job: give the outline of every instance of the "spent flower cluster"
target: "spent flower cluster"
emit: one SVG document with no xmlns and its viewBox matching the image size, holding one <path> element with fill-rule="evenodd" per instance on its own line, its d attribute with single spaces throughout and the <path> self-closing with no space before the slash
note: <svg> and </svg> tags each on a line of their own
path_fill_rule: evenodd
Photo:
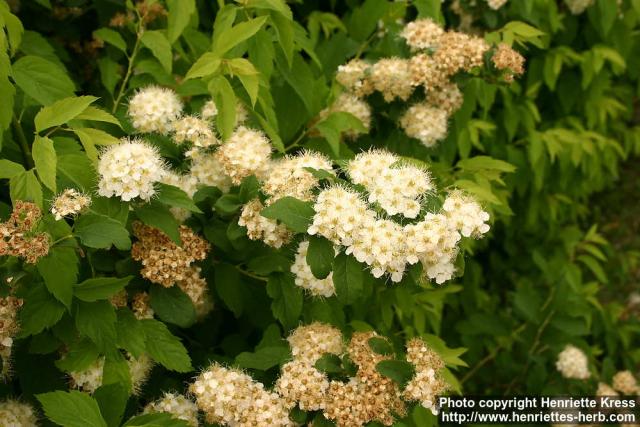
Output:
<svg viewBox="0 0 640 427">
<path fill-rule="evenodd" d="M 41 258 L 47 255 L 49 251 L 50 241 L 50 235 L 44 232 L 40 233 L 36 231 L 43 213 L 36 204 L 19 200 L 16 201 L 11 215 L 7 221 L 0 223 L 0 256 L 13 256 L 23 258 L 28 264 L 34 264 Z"/>
</svg>

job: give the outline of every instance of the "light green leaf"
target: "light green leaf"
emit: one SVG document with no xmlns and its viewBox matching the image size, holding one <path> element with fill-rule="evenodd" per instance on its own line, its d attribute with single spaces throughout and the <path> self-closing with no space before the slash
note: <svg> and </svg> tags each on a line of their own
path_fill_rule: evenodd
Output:
<svg viewBox="0 0 640 427">
<path fill-rule="evenodd" d="M 29 170 L 15 175 L 10 179 L 10 195 L 11 199 L 14 203 L 18 200 L 32 201 L 41 208 L 43 207 L 43 195 L 41 186 L 33 170 Z"/>
<path fill-rule="evenodd" d="M 0 159 L 0 179 L 4 179 L 11 178 L 21 173 L 25 172 L 24 167 L 18 163 L 16 163 L 6 159 Z"/>
<path fill-rule="evenodd" d="M 208 83 L 208 89 L 212 96 L 216 105 L 218 106 L 218 113 L 216 119 L 217 123 L 217 127 L 225 140 L 231 136 L 236 123 L 236 97 L 231 85 L 225 76 L 216 76 Z"/>
<path fill-rule="evenodd" d="M 101 130 L 90 128 L 72 128 L 73 132 L 77 135 L 81 142 L 89 159 L 95 164 L 98 162 L 98 151 L 95 145 L 111 145 L 120 143 L 120 140 Z"/>
<path fill-rule="evenodd" d="M 62 99 L 48 106 L 42 108 L 37 114 L 34 120 L 36 132 L 40 132 L 45 129 L 61 125 L 70 121 L 83 112 L 91 103 L 95 102 L 98 98 L 91 96 L 81 96 L 79 97 L 73 97 Z"/>
<path fill-rule="evenodd" d="M 167 205 L 188 210 L 197 213 L 203 213 L 195 204 L 193 200 L 189 195 L 179 188 L 168 184 L 158 183 L 158 191 L 156 196 L 158 201 Z"/>
<path fill-rule="evenodd" d="M 177 40 L 189 23 L 191 17 L 196 10 L 196 5 L 195 0 L 167 0 L 168 10 L 169 8 L 168 19 L 168 25 L 167 32 L 169 41 L 173 43 Z"/>
<path fill-rule="evenodd" d="M 277 12 L 271 12 L 270 15 L 274 25 L 280 45 L 290 67 L 293 61 L 294 43 L 294 26 L 292 20 L 281 13 Z"/>
<path fill-rule="evenodd" d="M 59 155 L 57 159 L 57 172 L 58 180 L 61 181 L 61 187 L 75 187 L 86 192 L 91 191 L 95 185 L 96 176 L 94 167 L 85 154 L 69 154 Z"/>
<path fill-rule="evenodd" d="M 268 17 L 264 16 L 261 16 L 238 24 L 216 35 L 213 40 L 212 51 L 220 57 L 221 57 L 227 52 L 242 42 L 248 39 L 258 32 L 265 23 Z"/>
<path fill-rule="evenodd" d="M 170 42 L 162 31 L 156 30 L 145 31 L 141 39 L 142 44 L 150 50 L 155 57 L 156 57 L 167 73 L 172 73 L 172 50 Z"/>
<path fill-rule="evenodd" d="M 104 122 L 111 123 L 116 125 L 121 128 L 122 127 L 119 121 L 116 117 L 109 113 L 103 110 L 93 106 L 89 106 L 81 113 L 74 118 L 80 120 L 84 120 Z"/>
<path fill-rule="evenodd" d="M 16 61 L 12 66 L 13 76 L 18 87 L 35 100 L 43 105 L 48 105 L 58 100 L 69 97 L 74 95 L 75 88 L 74 84 L 65 71 L 56 64 L 38 56 L 27 55 Z"/>
<path fill-rule="evenodd" d="M 65 391 L 56 391 L 54 392 L 40 394 L 36 396 L 42 405 L 46 416 L 52 421 L 64 427 L 107 427 L 106 423 L 102 417 L 97 402 L 88 394 L 77 391 L 63 392 Z"/>
<path fill-rule="evenodd" d="M 341 135 L 348 131 L 355 131 L 361 133 L 366 132 L 366 129 L 361 121 L 356 117 L 350 113 L 339 111 L 331 113 L 328 117 L 316 124 L 315 127 L 328 142 L 335 156 L 340 156 L 340 147 Z"/>
<path fill-rule="evenodd" d="M 112 45 L 120 50 L 126 54 L 127 46 L 125 39 L 118 32 L 112 29 L 108 28 L 101 28 L 94 31 L 93 34 L 94 38 L 102 40 Z"/>
<path fill-rule="evenodd" d="M 251 62 L 243 58 L 235 58 L 228 61 L 227 64 L 232 74 L 237 76 L 240 80 L 248 94 L 251 100 L 252 106 L 256 103 L 258 95 L 259 85 L 259 73 L 255 68 Z"/>
<path fill-rule="evenodd" d="M 515 166 L 505 161 L 486 156 L 476 156 L 468 159 L 460 160 L 457 164 L 458 168 L 468 171 L 473 171 L 485 169 L 490 170 L 495 170 L 508 173 L 512 173 L 516 170 Z"/>
<path fill-rule="evenodd" d="M 221 62 L 220 56 L 216 54 L 210 52 L 206 52 L 194 63 L 188 71 L 185 77 L 185 80 L 212 75 L 217 72 L 220 66 Z"/>
<path fill-rule="evenodd" d="M 43 184 L 53 192 L 56 193 L 56 171 L 57 159 L 55 150 L 53 145 L 53 141 L 47 137 L 36 136 L 35 140 L 32 147 L 32 155 L 38 175 Z"/>
<path fill-rule="evenodd" d="M 261 215 L 267 218 L 279 220 L 290 228 L 291 230 L 302 233 L 306 232 L 310 224 L 315 213 L 311 202 L 305 202 L 292 197 L 288 196 L 279 199 L 275 202 L 262 210 Z"/>
</svg>

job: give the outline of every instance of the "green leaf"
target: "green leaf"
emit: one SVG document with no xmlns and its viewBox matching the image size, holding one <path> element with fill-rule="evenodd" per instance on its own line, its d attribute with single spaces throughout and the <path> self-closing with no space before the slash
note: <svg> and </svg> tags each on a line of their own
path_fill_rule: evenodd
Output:
<svg viewBox="0 0 640 427">
<path fill-rule="evenodd" d="M 119 121 L 116 117 L 109 113 L 93 106 L 88 106 L 84 111 L 75 117 L 75 119 L 80 120 L 96 121 L 109 123 L 114 124 L 121 128 L 122 127 Z M 91 130 L 97 130 L 96 128 Z"/>
<path fill-rule="evenodd" d="M 393 380 L 401 386 L 404 387 L 411 379 L 415 374 L 415 369 L 411 363 L 405 361 L 393 360 L 383 360 L 376 365 L 376 370 L 381 374 Z"/>
<path fill-rule="evenodd" d="M 124 349 L 133 355 L 134 357 L 138 357 L 145 352 L 145 335 L 143 327 L 141 323 L 128 308 L 122 308 L 117 311 L 117 322 L 116 326 L 117 336 L 117 342 L 118 346 Z"/>
<path fill-rule="evenodd" d="M 177 40 L 189 23 L 191 17 L 196 10 L 196 5 L 195 0 L 167 0 L 167 4 L 169 9 L 168 18 L 168 24 L 167 33 L 169 41 L 173 43 Z"/>
<path fill-rule="evenodd" d="M 196 313 L 192 300 L 177 286 L 167 288 L 163 286 L 154 285 L 150 288 L 151 306 L 157 316 L 163 321 L 177 325 L 184 328 L 188 328 L 196 322 Z"/>
<path fill-rule="evenodd" d="M 62 181 L 60 186 L 64 188 L 67 187 L 75 187 L 86 192 L 90 192 L 95 185 L 96 179 L 96 174 L 92 163 L 85 154 L 62 154 L 57 156 L 57 176 L 59 181 Z"/>
<path fill-rule="evenodd" d="M 127 250 L 131 248 L 131 243 L 128 232 L 121 223 L 114 219 L 103 215 L 87 214 L 79 217 L 75 223 L 75 236 L 79 238 L 85 246 L 100 249 L 108 249 L 112 245 L 121 250 Z"/>
<path fill-rule="evenodd" d="M 241 184 L 238 196 L 242 203 L 247 203 L 252 200 L 258 197 L 260 189 L 260 184 L 257 178 L 253 175 L 244 178 Z"/>
<path fill-rule="evenodd" d="M 244 307 L 244 293 L 242 287 L 246 286 L 241 280 L 239 272 L 232 264 L 221 263 L 215 266 L 215 274 L 214 278 L 215 284 L 215 290 L 227 307 L 238 317 L 242 314 Z"/>
<path fill-rule="evenodd" d="M 116 340 L 116 315 L 113 307 L 109 301 L 104 301 L 88 302 L 78 301 L 75 316 L 75 323 L 79 333 L 91 339 L 102 353 L 112 350 L 115 346 Z"/>
<path fill-rule="evenodd" d="M 333 265 L 333 280 L 336 290 L 336 295 L 339 301 L 344 304 L 351 304 L 357 301 L 363 293 L 363 267 L 354 257 L 341 253 L 335 257 Z"/>
<path fill-rule="evenodd" d="M 4 179 L 11 178 L 21 173 L 26 172 L 23 166 L 19 164 L 6 159 L 0 159 L 0 179 Z"/>
<path fill-rule="evenodd" d="M 461 169 L 467 171 L 475 171 L 484 169 L 489 170 L 494 170 L 502 172 L 511 173 L 517 170 L 515 166 L 507 162 L 487 156 L 476 156 L 471 158 L 460 160 L 456 166 Z"/>
<path fill-rule="evenodd" d="M 93 37 L 104 41 L 112 45 L 120 50 L 126 54 L 127 46 L 125 39 L 118 32 L 112 29 L 108 28 L 101 28 L 93 32 Z"/>
<path fill-rule="evenodd" d="M 262 16 L 238 24 L 218 34 L 217 31 L 212 44 L 212 52 L 221 57 L 227 52 L 242 42 L 248 39 L 258 32 L 267 20 L 267 16 Z"/>
<path fill-rule="evenodd" d="M 119 144 L 121 141 L 117 138 L 104 131 L 99 129 L 89 128 L 73 128 L 72 130 L 77 134 L 86 150 L 86 144 L 85 140 L 92 145 L 110 145 Z"/>
<path fill-rule="evenodd" d="M 210 52 L 206 52 L 194 63 L 188 71 L 185 77 L 185 81 L 193 78 L 204 77 L 215 74 L 219 68 L 221 63 L 221 59 L 219 55 Z"/>
<path fill-rule="evenodd" d="M 333 374 L 342 373 L 344 370 L 342 366 L 342 361 L 337 355 L 329 353 L 325 353 L 315 362 L 314 366 L 322 372 L 329 374 Z"/>
<path fill-rule="evenodd" d="M 168 184 L 157 183 L 158 191 L 156 196 L 158 201 L 172 207 L 182 208 L 197 213 L 202 213 L 202 211 L 197 207 L 192 199 L 189 195 L 179 188 Z"/>
<path fill-rule="evenodd" d="M 379 337 L 373 337 L 368 340 L 368 344 L 371 349 L 376 353 L 382 355 L 393 355 L 394 353 L 393 348 L 387 339 Z"/>
<path fill-rule="evenodd" d="M 294 27 L 291 18 L 280 12 L 271 12 L 270 16 L 275 28 L 278 40 L 290 67 L 293 61 L 294 45 Z"/>
<path fill-rule="evenodd" d="M 37 265 L 38 271 L 43 278 L 47 289 L 61 302 L 68 308 L 70 308 L 73 295 L 73 286 L 76 282 L 78 273 L 78 257 L 74 248 L 58 246 L 54 246 L 50 250 L 46 257 L 39 259 Z"/>
<path fill-rule="evenodd" d="M 168 74 L 172 73 L 172 49 L 169 41 L 162 31 L 154 30 L 146 30 L 141 38 L 142 44 L 149 49 L 158 60 Z"/>
<path fill-rule="evenodd" d="M 19 59 L 12 65 L 13 75 L 17 85 L 21 89 L 28 95 L 42 105 L 48 105 L 60 99 L 74 96 L 75 86 L 72 80 L 68 77 L 67 73 L 56 64 L 40 57 L 28 55 Z"/>
<path fill-rule="evenodd" d="M 337 111 L 338 112 L 333 112 L 326 118 L 318 123 L 314 126 L 327 141 L 332 149 L 334 155 L 338 157 L 340 156 L 340 147 L 341 135 L 346 132 L 354 130 L 361 133 L 365 133 L 366 129 L 360 120 L 353 115 L 347 112 Z"/>
<path fill-rule="evenodd" d="M 237 194 L 225 194 L 217 199 L 214 205 L 215 211 L 221 213 L 219 214 L 227 215 L 235 213 L 242 205 L 242 203 Z"/>
<path fill-rule="evenodd" d="M 248 352 L 243 352 L 236 356 L 235 363 L 242 368 L 255 369 L 265 371 L 273 367 L 281 364 L 288 360 L 291 356 L 290 351 L 286 346 L 270 346 L 268 347 L 264 347 L 252 353 Z"/>
<path fill-rule="evenodd" d="M 243 58 L 235 58 L 227 61 L 227 66 L 231 74 L 237 76 L 240 80 L 248 94 L 251 100 L 251 104 L 255 105 L 258 96 L 259 82 L 259 73 L 251 62 Z"/>
<path fill-rule="evenodd" d="M 217 127 L 225 140 L 231 136 L 235 127 L 236 121 L 236 97 L 231 85 L 225 76 L 216 76 L 208 83 L 208 89 L 212 96 L 216 105 L 218 106 L 218 113 L 216 119 Z"/>
<path fill-rule="evenodd" d="M 316 236 L 308 236 L 309 245 L 306 257 L 306 261 L 315 277 L 319 279 L 324 279 L 329 275 L 333 267 L 333 261 L 335 257 L 335 251 L 332 243 L 324 238 Z"/>
<path fill-rule="evenodd" d="M 280 321 L 286 328 L 292 328 L 296 326 L 302 311 L 303 301 L 302 289 L 295 285 L 293 277 L 290 273 L 278 273 L 270 276 L 267 285 L 267 293 L 273 300 L 271 307 L 274 317 Z"/>
<path fill-rule="evenodd" d="M 312 202 L 305 202 L 292 197 L 288 196 L 279 199 L 272 204 L 268 206 L 261 211 L 261 215 L 267 218 L 278 220 L 289 227 L 293 231 L 302 233 L 306 232 L 310 224 L 315 213 L 312 206 Z"/>
<path fill-rule="evenodd" d="M 45 137 L 36 136 L 32 148 L 32 155 L 38 175 L 43 184 L 53 192 L 56 193 L 56 169 L 57 159 L 52 139 Z"/>
<path fill-rule="evenodd" d="M 64 427 L 108 427 L 102 416 L 97 402 L 88 394 L 77 391 L 63 392 L 65 391 L 56 391 L 54 392 L 40 394 L 36 396 L 42 405 L 46 416 L 52 421 Z"/>
<path fill-rule="evenodd" d="M 181 246 L 181 242 L 179 230 L 179 224 L 168 208 L 153 202 L 152 203 L 144 205 L 136 209 L 135 212 L 138 217 L 143 223 L 156 228 L 163 232 L 174 242 Z"/>
<path fill-rule="evenodd" d="M 133 276 L 122 277 L 124 278 L 109 277 L 105 277 L 88 279 L 74 286 L 74 294 L 79 299 L 86 302 L 95 302 L 93 301 L 108 299 L 123 289 L 129 283 Z"/>
<path fill-rule="evenodd" d="M 40 132 L 46 129 L 64 124 L 73 119 L 86 110 L 87 107 L 99 98 L 91 96 L 82 96 L 78 97 L 71 97 L 59 100 L 52 104 L 44 107 L 37 113 L 34 120 L 36 132 Z"/>
<path fill-rule="evenodd" d="M 150 319 L 141 320 L 146 338 L 146 348 L 148 353 L 154 360 L 162 365 L 166 368 L 178 372 L 188 372 L 192 371 L 191 360 L 187 351 L 179 339 L 174 336 L 162 322 Z"/>
<path fill-rule="evenodd" d="M 83 338 L 75 342 L 68 347 L 68 350 L 61 359 L 55 362 L 56 367 L 61 370 L 66 372 L 77 371 L 81 371 L 86 369 L 100 357 L 100 353 L 98 349 L 92 341 L 86 338 Z"/>
<path fill-rule="evenodd" d="M 41 208 L 43 207 L 43 195 L 41 186 L 33 170 L 28 170 L 30 171 L 23 172 L 13 176 L 10 180 L 10 195 L 11 199 L 14 203 L 19 200 L 32 201 Z"/>
<path fill-rule="evenodd" d="M 119 426 L 126 407 L 127 402 L 129 397 L 129 393 L 126 387 L 118 383 L 112 383 L 110 384 L 105 384 L 98 388 L 93 395 L 97 402 L 102 413 L 109 427 L 115 427 Z"/>
<path fill-rule="evenodd" d="M 65 311 L 65 306 L 55 299 L 47 290 L 44 285 L 35 285 L 26 295 L 24 304 L 19 313 L 21 332 L 22 336 L 34 335 L 40 333 L 46 328 L 53 326 L 61 319 Z"/>
</svg>

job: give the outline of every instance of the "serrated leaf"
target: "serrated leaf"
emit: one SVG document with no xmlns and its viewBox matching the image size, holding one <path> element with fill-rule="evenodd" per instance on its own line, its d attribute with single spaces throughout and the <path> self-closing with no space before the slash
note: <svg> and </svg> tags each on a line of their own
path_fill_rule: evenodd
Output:
<svg viewBox="0 0 640 427">
<path fill-rule="evenodd" d="M 106 352 L 115 347 L 116 339 L 116 315 L 113 307 L 109 301 L 105 301 L 87 302 L 79 301 L 76 306 L 75 319 L 76 328 L 80 334 L 87 337 L 93 341 L 102 353 Z"/>
<path fill-rule="evenodd" d="M 117 339 L 118 346 L 126 350 L 135 357 L 138 357 L 145 352 L 145 335 L 143 327 L 141 323 L 128 308 L 122 308 L 117 311 L 117 321 L 116 325 Z"/>
<path fill-rule="evenodd" d="M 260 30 L 267 20 L 267 16 L 262 16 L 238 24 L 226 30 L 216 34 L 213 41 L 212 51 L 220 57 L 237 45 L 251 37 Z"/>
<path fill-rule="evenodd" d="M 279 199 L 262 210 L 261 215 L 267 218 L 278 220 L 294 231 L 302 233 L 306 232 L 310 224 L 315 213 L 311 202 L 302 201 L 293 197 L 288 196 Z"/>
<path fill-rule="evenodd" d="M 215 282 L 215 290 L 225 304 L 234 314 L 237 318 L 241 315 L 244 309 L 244 294 L 242 286 L 246 286 L 242 281 L 239 273 L 233 265 L 221 263 L 216 265 L 214 278 Z"/>
<path fill-rule="evenodd" d="M 36 285 L 28 292 L 23 306 L 19 312 L 19 316 L 21 329 L 21 335 L 25 336 L 37 334 L 43 330 L 56 324 L 62 317 L 65 311 L 65 306 L 54 298 L 47 290 L 44 285 Z"/>
<path fill-rule="evenodd" d="M 409 382 L 411 378 L 415 375 L 415 367 L 410 363 L 405 361 L 393 360 L 384 360 L 377 363 L 376 370 L 381 374 L 393 380 L 401 386 L 404 387 L 405 384 Z"/>
<path fill-rule="evenodd" d="M 99 387 L 93 395 L 97 402 L 106 422 L 109 427 L 115 427 L 119 426 L 126 407 L 129 396 L 129 391 L 121 384 L 113 383 L 111 384 L 105 384 Z"/>
<path fill-rule="evenodd" d="M 344 304 L 351 304 L 357 301 L 363 293 L 363 267 L 354 257 L 341 253 L 335 257 L 333 264 L 333 281 L 336 291 L 336 295 L 339 301 Z"/>
<path fill-rule="evenodd" d="M 52 421 L 64 427 L 108 427 L 100 412 L 98 404 L 92 397 L 85 393 L 74 391 L 67 392 L 61 391 L 40 394 L 36 396 L 42 405 L 46 416 Z"/>
<path fill-rule="evenodd" d="M 56 173 L 57 157 L 51 138 L 36 136 L 32 148 L 32 155 L 37 173 L 42 183 L 53 192 L 56 193 Z"/>
<path fill-rule="evenodd" d="M 79 299 L 86 302 L 90 302 L 107 299 L 114 295 L 123 289 L 134 276 L 128 276 L 123 278 L 109 277 L 105 277 L 88 279 L 74 286 L 74 295 Z"/>
<path fill-rule="evenodd" d="M 125 53 L 127 47 L 126 42 L 122 36 L 116 31 L 112 29 L 108 28 L 101 28 L 94 31 L 93 34 L 94 38 L 100 39 L 112 45 L 120 50 Z"/>
<path fill-rule="evenodd" d="M 393 355 L 394 353 L 393 348 L 387 339 L 380 337 L 373 337 L 368 340 L 369 347 L 376 353 L 383 355 Z"/>
<path fill-rule="evenodd" d="M 189 195 L 179 188 L 168 184 L 157 183 L 158 191 L 156 196 L 158 201 L 172 207 L 182 208 L 197 213 L 202 213 L 202 211 L 197 207 L 192 199 Z"/>
<path fill-rule="evenodd" d="M 18 163 L 5 159 L 0 159 L 0 179 L 9 179 L 21 173 L 25 172 L 25 168 Z"/>
<path fill-rule="evenodd" d="M 242 368 L 255 369 L 265 371 L 286 361 L 291 357 L 290 350 L 284 346 L 267 346 L 259 349 L 253 353 L 247 352 L 240 353 L 235 359 L 235 363 Z"/>
<path fill-rule="evenodd" d="M 55 362 L 56 367 L 61 370 L 66 372 L 77 371 L 81 371 L 87 369 L 91 364 L 97 360 L 100 355 L 99 351 L 95 344 L 90 339 L 84 338 L 75 342 L 68 347 L 68 350 L 61 359 Z"/>
<path fill-rule="evenodd" d="M 296 326 L 302 311 L 303 301 L 302 289 L 295 285 L 293 277 L 290 273 L 278 273 L 270 276 L 267 285 L 267 293 L 273 300 L 271 306 L 274 317 L 280 321 L 286 328 L 292 328 Z"/>
<path fill-rule="evenodd" d="M 19 200 L 32 201 L 41 208 L 43 207 L 43 195 L 41 186 L 33 170 L 29 170 L 15 175 L 10 179 L 10 195 L 11 199 L 14 203 Z"/>
<path fill-rule="evenodd" d="M 75 90 L 75 85 L 64 70 L 56 64 L 38 56 L 27 55 L 16 61 L 12 66 L 13 76 L 19 88 L 42 105 L 48 105 L 62 98 L 72 97 Z"/>
<path fill-rule="evenodd" d="M 169 41 L 173 43 L 177 40 L 189 23 L 192 15 L 196 10 L 196 5 L 195 0 L 167 0 L 167 5 L 169 10 L 168 17 L 168 22 L 167 33 Z"/>
<path fill-rule="evenodd" d="M 39 259 L 37 263 L 37 267 L 38 271 L 43 278 L 47 289 L 61 302 L 68 308 L 70 308 L 73 295 L 73 286 L 76 282 L 78 271 L 78 257 L 74 248 L 57 246 L 51 248 L 47 256 Z"/>
<path fill-rule="evenodd" d="M 36 132 L 40 132 L 46 129 L 64 124 L 75 118 L 84 111 L 91 103 L 95 102 L 98 98 L 91 96 L 81 96 L 79 97 L 71 97 L 59 100 L 48 106 L 43 107 L 37 114 L 34 120 Z"/>
<path fill-rule="evenodd" d="M 169 41 L 162 31 L 156 30 L 146 30 L 140 40 L 144 46 L 148 48 L 160 63 L 166 72 L 170 74 L 172 71 L 172 49 Z"/>
<path fill-rule="evenodd" d="M 219 68 L 221 63 L 221 59 L 219 55 L 210 52 L 206 52 L 194 63 L 188 71 L 185 77 L 185 81 L 193 78 L 204 77 L 215 74 Z"/>
<path fill-rule="evenodd" d="M 74 187 L 89 193 L 95 185 L 96 179 L 96 174 L 93 165 L 86 155 L 84 154 L 62 154 L 57 156 L 57 178 L 61 183 L 60 188 Z"/>
<path fill-rule="evenodd" d="M 121 223 L 116 220 L 102 215 L 89 214 L 82 215 L 76 220 L 75 224 L 74 235 L 79 238 L 84 245 L 89 247 L 101 249 L 109 249 L 112 245 L 121 250 L 125 250 L 130 249 L 131 243 L 128 232 Z"/>
<path fill-rule="evenodd" d="M 192 300 L 177 286 L 173 286 L 169 288 L 163 286 L 155 285 L 150 288 L 151 306 L 157 316 L 165 322 L 174 324 L 184 328 L 188 328 L 196 322 L 196 313 Z"/>
<path fill-rule="evenodd" d="M 136 209 L 135 212 L 138 217 L 143 223 L 156 228 L 163 232 L 174 242 L 181 246 L 181 242 L 179 230 L 179 224 L 175 218 L 167 208 L 157 203 L 149 203 Z"/>
<path fill-rule="evenodd" d="M 308 240 L 309 244 L 306 256 L 306 261 L 310 268 L 314 276 L 318 279 L 324 279 L 331 273 L 333 266 L 333 261 L 335 257 L 335 251 L 332 243 L 324 238 L 316 236 L 309 236 Z"/>
<path fill-rule="evenodd" d="M 154 360 L 162 365 L 166 368 L 178 372 L 188 372 L 192 371 L 191 360 L 185 348 L 178 338 L 173 335 L 162 322 L 150 319 L 141 320 L 146 338 L 146 348 L 148 353 Z"/>
</svg>

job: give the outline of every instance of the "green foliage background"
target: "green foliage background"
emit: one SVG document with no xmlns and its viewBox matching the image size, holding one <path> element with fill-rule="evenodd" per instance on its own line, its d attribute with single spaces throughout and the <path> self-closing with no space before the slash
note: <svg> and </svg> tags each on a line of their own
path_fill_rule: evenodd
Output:
<svg viewBox="0 0 640 427">
<path fill-rule="evenodd" d="M 351 124 L 329 122 L 329 131 L 314 132 L 314 119 L 337 90 L 334 75 L 337 67 L 356 55 L 371 59 L 407 54 L 407 48 L 397 35 L 400 18 L 430 17 L 453 29 L 461 23 L 450 1 L 418 0 L 403 2 L 365 0 L 285 2 L 281 0 L 218 1 L 166 0 L 169 15 L 152 22 L 144 33 L 135 23 L 114 29 L 107 24 L 115 13 L 134 9 L 130 0 L 0 1 L 0 132 L 0 217 L 8 218 L 13 200 L 33 200 L 46 210 L 55 191 L 71 186 L 91 190 L 97 180 L 93 168 L 99 148 L 133 131 L 126 115 L 126 100 L 137 88 L 154 83 L 174 88 L 188 103 L 188 110 L 197 111 L 210 95 L 220 107 L 217 126 L 224 137 L 234 129 L 236 99 L 253 106 L 250 115 L 282 153 L 302 146 L 319 150 L 340 161 L 365 148 L 376 145 L 428 164 L 440 187 L 460 187 L 475 195 L 492 214 L 493 228 L 485 240 L 470 243 L 458 266 L 464 275 L 442 286 L 420 285 L 410 277 L 398 286 L 384 284 L 366 275 L 345 295 L 322 300 L 306 298 L 287 274 L 293 255 L 248 240 L 236 224 L 239 207 L 257 191 L 250 180 L 223 197 L 215 188 L 196 193 L 190 225 L 214 244 L 213 255 L 203 270 L 216 301 L 215 311 L 202 322 L 194 324 L 193 308 L 178 296 L 158 296 L 154 306 L 159 320 L 135 321 L 127 310 L 115 311 L 105 299 L 123 286 L 130 290 L 147 288 L 129 254 L 131 219 L 144 217 L 140 206 L 97 197 L 91 211 L 70 224 L 46 217 L 45 228 L 57 242 L 46 261 L 32 267 L 14 259 L 0 258 L 0 277 L 15 277 L 25 303 L 20 314 L 21 332 L 15 344 L 11 380 L 0 385 L 0 394 L 54 407 L 73 401 L 84 411 L 99 417 L 91 425 L 118 425 L 166 390 L 181 390 L 196 371 L 214 360 L 248 368 L 255 378 L 269 383 L 286 357 L 281 338 L 302 321 L 325 320 L 347 332 L 371 328 L 392 339 L 399 349 L 407 337 L 422 336 L 444 356 L 457 392 L 486 395 L 593 393 L 598 381 L 609 382 L 616 370 L 640 368 L 640 322 L 626 307 L 628 294 L 638 285 L 627 279 L 637 268 L 638 252 L 610 245 L 598 225 L 610 217 L 593 207 L 602 193 L 616 194 L 621 164 L 640 153 L 640 131 L 637 114 L 640 1 L 597 0 L 582 14 L 574 17 L 561 0 L 512 0 L 496 12 L 481 1 L 456 1 L 473 19 L 472 26 L 489 40 L 511 42 L 527 59 L 526 74 L 510 85 L 473 76 L 460 78 L 465 104 L 452 118 L 448 138 L 429 150 L 400 132 L 388 120 L 401 112 L 401 105 L 376 105 L 373 132 L 349 143 L 334 138 Z M 109 356 L 113 377 L 94 401 L 83 394 L 52 394 L 38 401 L 34 395 L 68 389 L 63 372 L 78 367 L 99 353 Z M 119 348 L 134 354 L 146 351 L 159 363 L 140 396 L 126 397 L 127 374 Z M 555 369 L 556 355 L 569 342 L 587 351 L 593 378 L 587 382 L 563 379 Z M 154 222 L 169 234 L 178 230 L 167 211 L 185 200 L 168 198 L 154 202 Z M 154 139 L 164 156 L 179 168 L 180 155 L 167 139 Z M 435 419 L 418 410 L 399 425 L 429 425 Z M 77 351 L 78 359 L 61 365 L 59 349 Z M 86 291 L 86 282 L 104 276 L 102 290 Z M 94 35 L 105 42 L 102 48 L 91 48 Z M 611 204 L 622 210 L 627 200 L 613 198 Z"/>
</svg>

